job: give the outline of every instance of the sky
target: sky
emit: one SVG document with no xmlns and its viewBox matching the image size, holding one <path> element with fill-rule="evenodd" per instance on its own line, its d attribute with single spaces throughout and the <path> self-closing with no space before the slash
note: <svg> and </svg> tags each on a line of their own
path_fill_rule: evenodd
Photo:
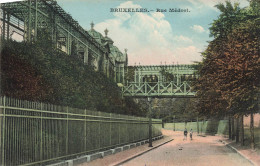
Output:
<svg viewBox="0 0 260 166">
<path fill-rule="evenodd" d="M 114 41 L 114 45 L 118 47 L 123 52 L 126 47 L 128 51 L 128 59 L 129 65 L 157 65 L 164 64 L 168 65 L 173 64 L 191 64 L 195 61 L 201 61 L 201 53 L 206 49 L 208 41 L 213 40 L 209 35 L 209 28 L 211 23 L 216 19 L 220 13 L 214 6 L 219 3 L 224 3 L 224 0 L 139 0 L 126 1 L 120 0 L 57 0 L 58 4 L 76 20 L 77 20 L 84 29 L 89 30 L 90 28 L 90 23 L 93 21 L 95 25 L 94 29 L 104 35 L 104 29 L 108 29 L 108 36 Z M 111 8 L 145 8 L 150 12 L 110 12 Z M 231 0 L 232 3 L 239 2 L 241 7 L 249 6 L 247 0 Z M 169 12 L 169 8 L 186 9 L 190 12 Z M 156 12 L 157 9 L 166 9 L 168 12 Z M 0 0 L 2 2 L 6 0 Z"/>
</svg>

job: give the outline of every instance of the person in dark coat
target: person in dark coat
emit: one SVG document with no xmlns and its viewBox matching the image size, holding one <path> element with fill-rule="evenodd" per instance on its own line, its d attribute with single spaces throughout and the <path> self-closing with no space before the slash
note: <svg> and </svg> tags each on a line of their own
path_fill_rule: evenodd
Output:
<svg viewBox="0 0 260 166">
<path fill-rule="evenodd" d="M 192 141 L 192 136 L 193 132 L 191 128 L 190 130 L 190 138 Z"/>
<path fill-rule="evenodd" d="M 182 140 L 186 140 L 185 139 L 187 140 L 187 132 L 188 133 L 186 128 L 185 127 L 184 134 L 184 139 Z"/>
</svg>

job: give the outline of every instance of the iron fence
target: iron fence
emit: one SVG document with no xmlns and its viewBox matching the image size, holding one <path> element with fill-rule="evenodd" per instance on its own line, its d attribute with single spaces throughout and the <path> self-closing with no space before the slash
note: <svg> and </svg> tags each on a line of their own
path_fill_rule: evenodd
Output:
<svg viewBox="0 0 260 166">
<path fill-rule="evenodd" d="M 26 101 L 0 96 L 0 158 L 1 160 L 0 165 L 40 165 L 55 161 L 62 160 L 78 156 L 112 148 L 118 146 L 141 140 L 148 139 L 149 135 L 148 130 L 149 126 L 148 125 L 149 120 L 145 118 L 94 111 L 83 109 L 79 109 L 35 102 Z M 160 120 L 153 119 L 153 136 L 161 135 L 160 129 L 162 121 Z"/>
</svg>

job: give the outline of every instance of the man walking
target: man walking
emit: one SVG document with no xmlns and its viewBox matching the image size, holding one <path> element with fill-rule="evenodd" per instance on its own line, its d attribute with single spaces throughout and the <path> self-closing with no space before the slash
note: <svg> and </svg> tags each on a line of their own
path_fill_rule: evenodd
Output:
<svg viewBox="0 0 260 166">
<path fill-rule="evenodd" d="M 192 141 L 192 136 L 193 132 L 191 128 L 190 130 L 190 138 Z"/>
<path fill-rule="evenodd" d="M 187 140 L 187 130 L 185 127 L 184 134 L 184 139 L 182 140 L 186 140 L 185 139 Z"/>
</svg>

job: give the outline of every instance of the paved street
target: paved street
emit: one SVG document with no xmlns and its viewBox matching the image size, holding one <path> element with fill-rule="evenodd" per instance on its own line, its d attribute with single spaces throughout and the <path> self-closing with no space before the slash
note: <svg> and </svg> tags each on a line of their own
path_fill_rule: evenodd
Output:
<svg viewBox="0 0 260 166">
<path fill-rule="evenodd" d="M 183 141 L 183 137 L 182 132 L 175 132 L 164 130 L 164 134 L 174 138 L 174 140 L 162 146 L 144 154 L 128 162 L 123 164 L 123 166 L 171 166 L 175 165 L 188 166 L 248 166 L 253 164 L 248 161 L 235 152 L 225 146 L 223 143 L 219 142 L 220 137 L 216 136 L 211 136 L 203 137 L 194 135 L 194 139 L 192 141 L 188 138 L 189 139 Z"/>
</svg>

